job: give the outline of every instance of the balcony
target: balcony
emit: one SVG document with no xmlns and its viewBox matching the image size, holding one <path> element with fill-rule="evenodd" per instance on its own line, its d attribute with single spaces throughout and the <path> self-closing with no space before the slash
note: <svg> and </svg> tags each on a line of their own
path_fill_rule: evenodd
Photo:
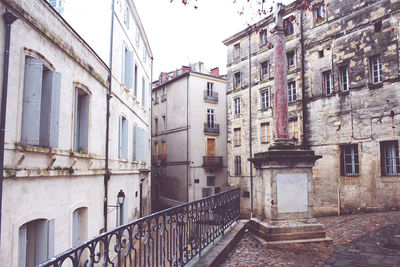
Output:
<svg viewBox="0 0 400 267">
<path fill-rule="evenodd" d="M 161 102 L 165 101 L 167 98 L 166 94 L 162 94 L 161 97 Z"/>
<path fill-rule="evenodd" d="M 156 155 L 152 155 L 152 165 L 165 165 L 167 158 L 167 154 L 160 154 Z"/>
<path fill-rule="evenodd" d="M 204 133 L 213 134 L 219 135 L 218 134 L 220 133 L 219 124 L 204 123 Z"/>
<path fill-rule="evenodd" d="M 216 92 L 209 94 L 211 93 L 207 90 L 204 90 L 204 100 L 214 102 L 218 102 L 218 93 Z"/>
<path fill-rule="evenodd" d="M 222 168 L 222 156 L 203 156 L 203 163 L 202 167 L 205 168 L 213 170 L 216 170 Z"/>
</svg>

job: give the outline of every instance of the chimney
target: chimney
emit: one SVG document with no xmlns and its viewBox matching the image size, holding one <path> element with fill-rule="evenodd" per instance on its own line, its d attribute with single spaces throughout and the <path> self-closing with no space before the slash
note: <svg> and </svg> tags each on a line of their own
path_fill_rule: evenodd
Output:
<svg viewBox="0 0 400 267">
<path fill-rule="evenodd" d="M 219 67 L 218 67 L 211 69 L 210 74 L 212 76 L 219 77 Z"/>
<path fill-rule="evenodd" d="M 182 66 L 181 70 L 182 72 L 182 74 L 187 72 L 190 71 L 191 71 L 191 67 L 186 66 Z"/>
</svg>

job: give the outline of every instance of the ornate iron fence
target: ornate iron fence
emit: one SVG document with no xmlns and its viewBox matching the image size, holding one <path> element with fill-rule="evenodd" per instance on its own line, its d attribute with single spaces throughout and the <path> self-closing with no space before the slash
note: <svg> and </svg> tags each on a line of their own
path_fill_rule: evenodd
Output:
<svg viewBox="0 0 400 267">
<path fill-rule="evenodd" d="M 189 262 L 194 256 L 201 254 L 202 250 L 220 235 L 231 225 L 240 218 L 240 188 L 232 190 L 220 193 L 203 199 L 164 210 L 139 219 L 93 238 L 81 244 L 58 255 L 39 265 L 38 267 L 83 266 L 182 266 Z"/>
</svg>

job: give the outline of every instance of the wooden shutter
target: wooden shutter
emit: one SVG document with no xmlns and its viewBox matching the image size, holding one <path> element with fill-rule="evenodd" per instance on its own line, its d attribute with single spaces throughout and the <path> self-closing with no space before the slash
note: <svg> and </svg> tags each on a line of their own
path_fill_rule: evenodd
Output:
<svg viewBox="0 0 400 267">
<path fill-rule="evenodd" d="M 156 141 L 154 144 L 154 154 L 155 156 L 159 155 L 159 145 Z"/>
<path fill-rule="evenodd" d="M 43 65 L 41 60 L 27 57 L 25 64 L 24 84 L 23 101 L 22 121 L 21 130 L 21 143 L 25 145 L 32 145 L 39 146 L 40 126 L 41 101 L 42 85 Z"/>
<path fill-rule="evenodd" d="M 216 146 L 215 139 L 209 138 L 207 138 L 207 156 L 214 157 L 216 156 Z"/>
<path fill-rule="evenodd" d="M 45 147 L 58 147 L 59 120 L 60 93 L 61 81 L 61 74 L 56 72 L 46 71 L 43 74 L 43 86 L 41 98 L 40 130 L 40 140 L 39 145 Z"/>
<path fill-rule="evenodd" d="M 125 49 L 125 67 L 124 72 L 125 70 L 124 77 L 125 78 L 124 80 L 125 86 L 128 88 L 132 88 L 133 86 L 133 65 L 134 55 L 133 51 L 128 50 L 126 51 Z"/>
<path fill-rule="evenodd" d="M 27 259 L 26 260 L 27 254 L 27 226 L 28 225 L 24 224 L 19 229 L 18 249 L 18 267 L 26 267 Z"/>
<path fill-rule="evenodd" d="M 162 141 L 161 144 L 161 153 L 164 157 L 166 154 L 166 141 Z"/>
<path fill-rule="evenodd" d="M 78 104 L 79 102 L 79 146 L 83 151 L 84 153 L 88 153 L 88 139 L 89 119 L 89 107 L 90 99 L 89 95 L 85 94 L 86 95 L 81 95 Z"/>
</svg>

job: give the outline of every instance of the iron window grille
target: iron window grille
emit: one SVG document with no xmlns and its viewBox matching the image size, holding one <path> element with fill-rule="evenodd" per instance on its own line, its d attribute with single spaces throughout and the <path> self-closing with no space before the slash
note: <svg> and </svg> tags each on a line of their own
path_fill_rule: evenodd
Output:
<svg viewBox="0 0 400 267">
<path fill-rule="evenodd" d="M 359 176 L 359 161 L 358 146 L 357 144 L 353 144 L 351 145 L 345 145 L 341 146 L 341 175 L 344 176 Z"/>
</svg>

